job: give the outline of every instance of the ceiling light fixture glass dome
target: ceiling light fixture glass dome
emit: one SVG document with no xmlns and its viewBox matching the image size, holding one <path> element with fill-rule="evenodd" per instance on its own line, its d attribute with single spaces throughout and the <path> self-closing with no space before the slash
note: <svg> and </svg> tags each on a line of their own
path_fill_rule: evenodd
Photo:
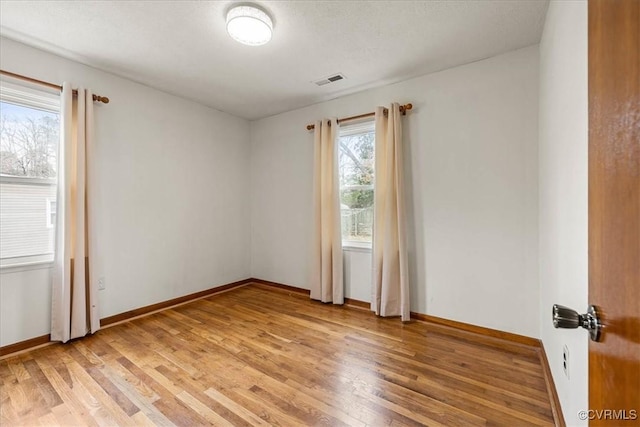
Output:
<svg viewBox="0 0 640 427">
<path fill-rule="evenodd" d="M 257 46 L 265 44 L 271 40 L 273 28 L 273 24 L 269 15 L 262 10 L 254 6 L 253 7 L 245 4 L 233 7 L 227 12 L 226 21 L 226 26 L 228 34 L 235 40 L 241 43 L 252 46 Z"/>
</svg>

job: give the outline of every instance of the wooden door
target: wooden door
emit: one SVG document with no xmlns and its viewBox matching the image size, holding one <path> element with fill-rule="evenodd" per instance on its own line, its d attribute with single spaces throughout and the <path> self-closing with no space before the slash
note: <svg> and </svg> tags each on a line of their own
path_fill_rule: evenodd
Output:
<svg viewBox="0 0 640 427">
<path fill-rule="evenodd" d="M 588 8 L 589 60 L 589 303 L 598 306 L 604 327 L 600 342 L 589 342 L 589 410 L 590 425 L 640 426 L 640 0 L 590 0 Z"/>
</svg>

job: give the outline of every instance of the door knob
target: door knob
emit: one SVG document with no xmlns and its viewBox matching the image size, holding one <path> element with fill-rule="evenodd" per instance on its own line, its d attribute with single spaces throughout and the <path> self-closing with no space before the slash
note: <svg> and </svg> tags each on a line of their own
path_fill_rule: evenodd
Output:
<svg viewBox="0 0 640 427">
<path fill-rule="evenodd" d="M 592 341 L 599 341 L 602 326 L 598 314 L 596 307 L 592 305 L 589 306 L 586 314 L 580 314 L 576 311 L 562 305 L 554 304 L 552 310 L 554 328 L 576 328 L 581 327 L 588 330 Z"/>
</svg>

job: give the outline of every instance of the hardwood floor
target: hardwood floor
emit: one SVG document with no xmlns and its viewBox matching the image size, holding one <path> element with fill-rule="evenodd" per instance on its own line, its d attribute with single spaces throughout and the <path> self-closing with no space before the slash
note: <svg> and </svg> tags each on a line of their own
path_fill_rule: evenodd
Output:
<svg viewBox="0 0 640 427">
<path fill-rule="evenodd" d="M 1 425 L 76 425 L 99 426 L 128 425 L 209 425 L 232 426 L 266 425 L 393 426 L 508 426 L 553 425 L 550 403 L 536 349 L 447 327 L 419 322 L 403 324 L 397 319 L 379 319 L 367 310 L 334 306 L 309 301 L 307 296 L 267 288 L 263 285 L 250 285 L 98 331 L 95 335 L 65 345 L 57 344 L 0 361 Z"/>
</svg>

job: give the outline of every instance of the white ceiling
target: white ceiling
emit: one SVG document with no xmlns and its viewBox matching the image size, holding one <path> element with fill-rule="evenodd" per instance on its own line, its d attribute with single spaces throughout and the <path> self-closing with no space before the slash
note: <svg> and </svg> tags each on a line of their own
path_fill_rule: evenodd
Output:
<svg viewBox="0 0 640 427">
<path fill-rule="evenodd" d="M 225 13 L 234 1 L 13 1 L 1 0 L 0 5 L 0 34 L 4 36 L 78 61 L 247 119 L 257 119 L 351 93 L 485 58 L 540 42 L 548 0 L 350 1 L 255 1 L 274 17 L 274 35 L 271 43 L 258 47 L 244 46 L 232 40 L 225 32 Z M 319 87 L 311 82 L 339 72 L 347 76 L 346 80 Z"/>
</svg>

